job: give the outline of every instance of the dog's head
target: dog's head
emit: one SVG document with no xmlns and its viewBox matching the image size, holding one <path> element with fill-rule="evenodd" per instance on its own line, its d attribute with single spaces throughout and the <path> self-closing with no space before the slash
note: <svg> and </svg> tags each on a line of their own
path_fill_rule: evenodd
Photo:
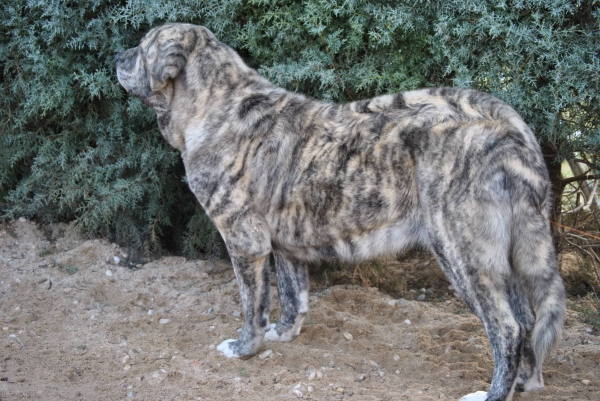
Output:
<svg viewBox="0 0 600 401">
<path fill-rule="evenodd" d="M 116 55 L 117 77 L 122 86 L 130 93 L 138 97 L 147 105 L 159 112 L 168 108 L 170 93 L 169 86 L 176 77 L 183 72 L 191 53 L 206 44 L 207 40 L 214 39 L 214 35 L 205 28 L 189 24 L 168 24 L 155 28 L 148 32 L 137 47 L 129 49 Z"/>
</svg>

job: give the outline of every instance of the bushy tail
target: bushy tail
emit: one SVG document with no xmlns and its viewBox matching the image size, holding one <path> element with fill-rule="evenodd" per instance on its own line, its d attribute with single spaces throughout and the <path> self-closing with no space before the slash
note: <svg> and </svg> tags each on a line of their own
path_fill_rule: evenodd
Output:
<svg viewBox="0 0 600 401">
<path fill-rule="evenodd" d="M 552 350 L 562 333 L 566 306 L 564 285 L 558 270 L 557 260 L 551 233 L 549 215 L 551 203 L 549 196 L 549 182 L 546 173 L 539 174 L 539 170 L 531 169 L 525 175 L 522 164 L 518 169 L 507 169 L 507 183 L 511 198 L 513 215 L 512 226 L 512 263 L 521 286 L 535 312 L 535 322 L 530 337 L 531 343 L 539 368 L 548 354 Z"/>
</svg>

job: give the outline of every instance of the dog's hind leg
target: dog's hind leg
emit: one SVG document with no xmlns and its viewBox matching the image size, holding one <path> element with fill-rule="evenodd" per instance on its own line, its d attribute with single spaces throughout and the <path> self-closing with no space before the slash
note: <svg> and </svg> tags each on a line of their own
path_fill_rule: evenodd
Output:
<svg viewBox="0 0 600 401">
<path fill-rule="evenodd" d="M 511 310 L 508 291 L 508 277 L 506 277 L 506 267 L 490 266 L 482 267 L 482 260 L 475 254 L 461 255 L 447 249 L 435 251 L 438 260 L 448 274 L 453 284 L 472 311 L 479 317 L 483 324 L 491 344 L 494 360 L 494 371 L 491 386 L 486 396 L 479 395 L 471 395 L 464 400 L 510 401 L 512 397 L 519 364 L 524 333 L 522 326 Z"/>
<path fill-rule="evenodd" d="M 494 359 L 494 371 L 491 385 L 487 394 L 470 394 L 464 400 L 511 401 L 517 375 L 524 335 L 523 327 L 516 317 L 511 307 L 510 296 L 510 286 L 513 274 L 509 259 L 510 251 L 510 207 L 500 199 L 494 201 L 480 197 L 468 199 L 460 203 L 452 202 L 433 208 L 434 213 L 429 216 L 428 229 L 431 249 L 445 273 L 470 308 L 482 321 L 490 341 Z"/>
<path fill-rule="evenodd" d="M 524 292 L 515 274 L 512 282 L 510 286 L 510 302 L 511 308 L 517 320 L 521 325 L 524 332 L 523 344 L 521 350 L 520 362 L 518 372 L 515 388 L 515 392 L 519 392 L 537 390 L 543 386 L 540 372 L 536 373 L 537 362 L 531 338 L 535 322 L 535 316 L 529 299 Z M 537 385 L 531 386 L 531 381 L 536 381 Z M 525 383 L 530 382 L 526 387 Z"/>
<path fill-rule="evenodd" d="M 270 329 L 265 335 L 265 340 L 269 341 L 288 342 L 293 340 L 299 335 L 303 320 L 308 310 L 308 274 L 306 265 L 301 263 L 294 263 L 280 254 L 274 253 L 275 267 L 277 276 L 279 297 L 281 308 L 281 314 L 279 322 Z"/>
</svg>

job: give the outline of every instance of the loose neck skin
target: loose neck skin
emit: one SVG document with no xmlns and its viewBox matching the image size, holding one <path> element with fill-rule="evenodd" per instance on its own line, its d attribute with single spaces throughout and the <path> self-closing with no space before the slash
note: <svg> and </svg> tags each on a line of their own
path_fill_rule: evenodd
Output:
<svg viewBox="0 0 600 401">
<path fill-rule="evenodd" d="M 275 86 L 259 75 L 252 69 L 245 65 L 241 58 L 230 48 L 218 42 L 214 43 L 209 42 L 207 46 L 190 55 L 185 70 L 163 90 L 168 106 L 164 111 L 155 108 L 160 131 L 169 144 L 181 152 L 184 158 L 190 147 L 207 140 L 206 136 L 211 134 L 206 129 L 206 121 L 214 117 L 221 117 L 236 106 L 246 93 L 250 93 L 262 89 L 271 89 Z M 194 58 L 202 59 L 195 63 Z"/>
</svg>

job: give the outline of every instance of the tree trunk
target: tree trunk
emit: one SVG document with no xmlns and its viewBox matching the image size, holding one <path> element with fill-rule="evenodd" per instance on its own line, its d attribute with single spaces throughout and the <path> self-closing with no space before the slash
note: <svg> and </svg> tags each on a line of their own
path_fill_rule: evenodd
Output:
<svg viewBox="0 0 600 401">
<path fill-rule="evenodd" d="M 556 145 L 550 142 L 543 142 L 541 146 L 545 161 L 548 169 L 551 186 L 552 208 L 550 217 L 552 222 L 560 222 L 562 202 L 562 196 L 565 185 L 562 181 L 561 163 L 557 161 L 558 154 Z M 552 225 L 553 240 L 557 253 L 560 253 L 561 249 L 561 234 L 559 229 L 556 225 Z"/>
</svg>

